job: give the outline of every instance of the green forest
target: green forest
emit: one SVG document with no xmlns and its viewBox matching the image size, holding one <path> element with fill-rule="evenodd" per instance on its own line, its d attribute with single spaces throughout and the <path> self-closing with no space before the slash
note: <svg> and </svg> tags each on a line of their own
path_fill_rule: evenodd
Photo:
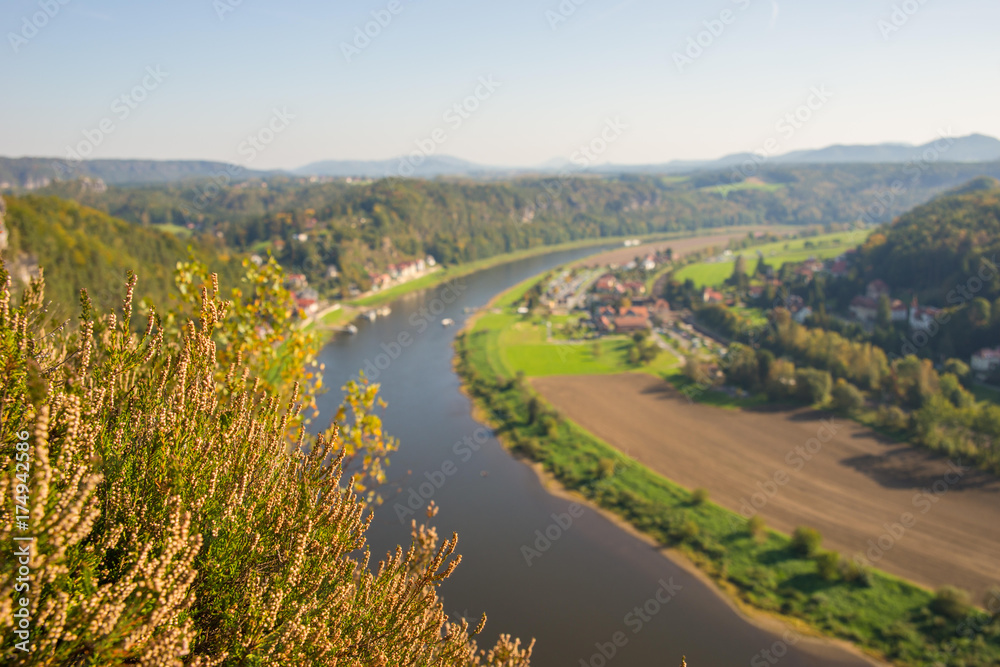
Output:
<svg viewBox="0 0 1000 667">
<path fill-rule="evenodd" d="M 107 308 L 120 302 L 120 286 L 129 270 L 142 270 L 144 278 L 136 299 L 147 298 L 153 303 L 164 304 L 173 287 L 173 275 L 177 262 L 193 257 L 208 264 L 231 284 L 238 273 L 239 262 L 231 262 L 232 255 L 220 251 L 210 239 L 197 239 L 190 246 L 175 236 L 156 229 L 136 225 L 74 202 L 50 196 L 29 195 L 21 197 L 5 196 L 7 208 L 5 222 L 8 232 L 8 246 L 4 254 L 8 271 L 18 279 L 31 274 L 40 266 L 47 272 L 48 295 L 56 312 L 64 317 L 74 311 L 80 289 L 89 287 L 92 300 L 97 307 Z M 23 285 L 23 279 L 14 282 Z"/>
<path fill-rule="evenodd" d="M 284 176 L 239 181 L 224 172 L 214 177 L 161 185 L 96 187 L 93 181 L 62 181 L 43 188 L 41 192 L 67 198 L 142 226 L 159 226 L 174 233 L 214 236 L 234 252 L 272 253 L 287 270 L 304 273 L 323 294 L 332 296 L 354 284 L 363 290 L 370 286 L 370 273 L 382 272 L 388 264 L 429 255 L 446 264 L 473 261 L 512 251 L 580 239 L 755 224 L 823 225 L 884 222 L 933 196 L 983 174 L 1000 175 L 1000 165 L 902 164 L 776 167 L 763 165 L 756 177 L 736 184 L 730 172 L 707 172 L 684 176 L 629 175 L 604 177 L 580 175 L 524 177 L 497 181 L 396 179 L 319 182 Z M 332 266 L 340 276 L 330 279 Z"/>
</svg>

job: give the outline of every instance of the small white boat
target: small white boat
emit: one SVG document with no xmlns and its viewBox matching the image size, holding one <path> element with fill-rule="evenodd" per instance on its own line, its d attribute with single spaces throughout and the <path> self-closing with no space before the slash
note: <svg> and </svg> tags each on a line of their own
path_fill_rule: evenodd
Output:
<svg viewBox="0 0 1000 667">
<path fill-rule="evenodd" d="M 374 322 L 377 318 L 377 314 L 375 310 L 371 310 L 364 313 L 364 317 L 368 319 L 370 322 Z"/>
<path fill-rule="evenodd" d="M 441 322 L 442 326 L 444 327 L 448 327 L 453 325 L 454 324 L 454 320 L 450 318 L 444 318 Z"/>
<path fill-rule="evenodd" d="M 387 306 L 386 306 L 377 310 L 377 315 L 383 317 L 387 316 L 392 313 L 391 312 L 391 308 Z"/>
<path fill-rule="evenodd" d="M 345 328 L 346 332 L 353 335 L 358 333 L 358 329 L 355 325 L 351 324 L 348 324 Z"/>
</svg>

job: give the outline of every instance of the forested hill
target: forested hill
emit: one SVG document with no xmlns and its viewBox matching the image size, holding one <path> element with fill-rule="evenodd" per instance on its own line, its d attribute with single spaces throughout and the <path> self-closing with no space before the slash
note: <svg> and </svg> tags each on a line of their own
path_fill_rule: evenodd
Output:
<svg viewBox="0 0 1000 667">
<path fill-rule="evenodd" d="M 177 261 L 188 258 L 188 243 L 160 230 L 139 226 L 76 203 L 49 196 L 8 197 L 4 197 L 7 209 L 4 223 L 8 233 L 7 247 L 0 253 L 17 289 L 41 266 L 46 272 L 46 294 L 58 316 L 73 314 L 79 299 L 79 289 L 86 287 L 95 305 L 105 309 L 121 305 L 127 270 L 134 270 L 140 277 L 135 298 L 150 297 L 154 304 L 164 305 L 173 284 L 173 275 Z M 209 264 L 229 285 L 234 286 L 239 266 L 230 256 L 216 251 L 210 239 L 192 239 L 193 252 L 196 258 Z"/>
<path fill-rule="evenodd" d="M 681 177 L 664 175 L 529 177 L 498 181 L 386 179 L 373 181 L 338 179 L 325 182 L 282 176 L 238 182 L 222 179 L 155 186 L 96 188 L 84 181 L 53 183 L 42 192 L 70 198 L 142 226 L 180 225 L 204 236 L 221 237 L 235 252 L 272 252 L 287 270 L 304 273 L 322 294 L 346 293 L 351 286 L 368 289 L 371 274 L 383 272 L 388 265 L 430 254 L 443 263 L 466 262 L 524 248 L 580 239 L 751 224 L 826 225 L 885 222 L 938 194 L 981 175 L 1000 176 L 1000 163 L 974 165 L 926 162 L 909 164 L 800 166 L 746 165 L 744 171 L 704 172 Z"/>
<path fill-rule="evenodd" d="M 916 208 L 902 216 L 882 233 L 873 235 L 863 249 L 861 257 L 865 275 L 869 278 L 881 278 L 891 286 L 916 290 L 929 302 L 945 306 L 949 294 L 960 285 L 965 286 L 973 276 L 980 276 L 984 258 L 992 262 L 996 256 L 1000 259 L 1000 182 L 992 178 L 981 178 Z M 1000 298 L 1000 275 L 987 267 L 982 274 L 988 277 L 974 296 L 992 300 Z"/>
<path fill-rule="evenodd" d="M 53 182 L 84 178 L 99 179 L 107 184 L 143 184 L 176 182 L 187 179 L 208 178 L 220 174 L 228 174 L 234 180 L 266 176 L 273 172 L 255 171 L 225 163 L 206 161 L 184 160 L 133 160 L 111 159 L 80 160 L 30 157 L 16 158 L 0 157 L 0 183 L 6 183 L 16 188 L 35 189 Z"/>
</svg>

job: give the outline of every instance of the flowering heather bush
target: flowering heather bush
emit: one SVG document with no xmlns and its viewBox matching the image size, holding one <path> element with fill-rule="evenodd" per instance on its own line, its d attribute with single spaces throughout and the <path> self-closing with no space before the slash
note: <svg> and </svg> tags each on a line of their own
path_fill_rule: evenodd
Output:
<svg viewBox="0 0 1000 667">
<path fill-rule="evenodd" d="M 301 386 L 266 385 L 244 359 L 268 358 L 272 352 L 241 343 L 222 342 L 232 304 L 219 299 L 217 285 L 201 287 L 197 321 L 177 319 L 163 329 L 151 313 L 143 331 L 132 331 L 132 278 L 120 314 L 94 315 L 85 296 L 78 325 L 55 326 L 45 318 L 43 280 L 35 280 L 16 307 L 11 304 L 10 282 L 0 269 L 0 433 L 6 472 L 1 478 L 0 544 L 12 545 L 14 536 L 35 535 L 30 550 L 31 653 L 15 649 L 12 592 L 18 568 L 11 546 L 0 551 L 0 632 L 3 636 L 0 662 L 12 665 L 479 665 L 515 667 L 527 665 L 532 651 L 504 635 L 490 651 L 480 651 L 470 637 L 483 629 L 448 622 L 436 589 L 458 564 L 455 536 L 441 542 L 431 527 L 413 525 L 413 543 L 370 567 L 365 535 L 373 507 L 341 473 L 346 454 L 374 460 L 364 473 L 376 478 L 387 448 L 374 413 L 375 387 L 353 385 L 347 402 L 355 416 L 348 452 L 337 427 L 313 439 L 303 435 Z M 30 432 L 29 528 L 23 530 L 15 523 L 15 444 L 23 431 Z"/>
</svg>

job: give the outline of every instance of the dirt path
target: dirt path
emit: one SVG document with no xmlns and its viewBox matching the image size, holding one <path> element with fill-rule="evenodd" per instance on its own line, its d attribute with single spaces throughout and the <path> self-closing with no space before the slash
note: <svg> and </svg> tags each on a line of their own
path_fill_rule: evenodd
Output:
<svg viewBox="0 0 1000 667">
<path fill-rule="evenodd" d="M 638 373 L 607 376 L 558 376 L 532 379 L 532 384 L 561 412 L 591 432 L 656 471 L 688 488 L 708 488 L 712 501 L 747 515 L 756 507 L 771 527 L 788 533 L 801 524 L 821 530 L 825 547 L 849 556 L 864 554 L 877 567 L 931 588 L 949 584 L 968 589 L 978 604 L 989 586 L 1000 584 L 1000 479 L 967 468 L 958 472 L 945 461 L 903 444 L 887 442 L 860 425 L 822 415 L 806 409 L 734 411 L 691 403 L 661 379 Z"/>
</svg>

